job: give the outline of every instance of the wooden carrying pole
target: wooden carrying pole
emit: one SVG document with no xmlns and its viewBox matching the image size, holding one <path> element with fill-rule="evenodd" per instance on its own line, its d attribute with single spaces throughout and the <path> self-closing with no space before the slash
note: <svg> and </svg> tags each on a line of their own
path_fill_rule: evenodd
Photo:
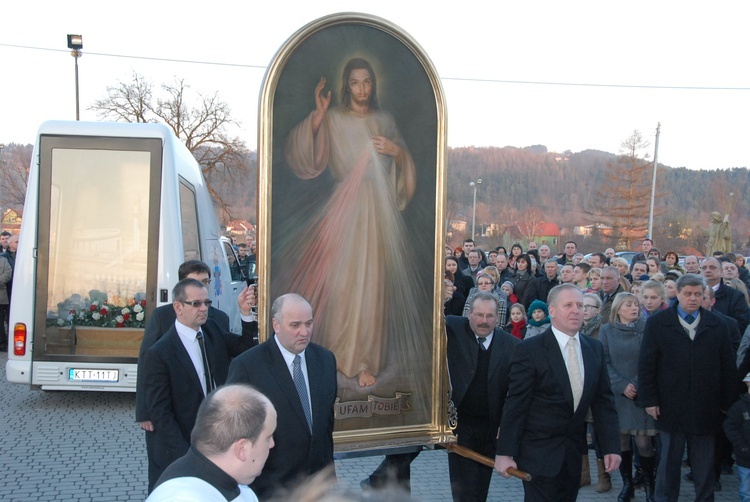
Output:
<svg viewBox="0 0 750 502">
<path fill-rule="evenodd" d="M 452 443 L 445 443 L 444 445 L 448 451 L 452 452 L 464 457 L 475 461 L 491 468 L 494 468 L 494 461 L 490 458 L 480 454 L 468 448 Z M 509 468 L 507 471 L 509 475 L 513 476 L 528 482 L 532 481 L 532 475 L 514 468 Z"/>
</svg>

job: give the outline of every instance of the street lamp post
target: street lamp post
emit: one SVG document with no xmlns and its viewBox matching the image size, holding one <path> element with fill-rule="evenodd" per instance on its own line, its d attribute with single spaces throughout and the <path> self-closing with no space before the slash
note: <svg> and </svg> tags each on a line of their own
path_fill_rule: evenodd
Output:
<svg viewBox="0 0 750 502">
<path fill-rule="evenodd" d="M 472 233 L 471 238 L 473 239 L 475 235 L 475 225 L 476 207 L 477 187 L 482 183 L 482 179 L 478 179 L 476 182 L 472 181 L 468 184 L 472 187 L 474 191 L 473 196 L 473 202 L 472 223 Z"/>
<path fill-rule="evenodd" d="M 76 105 L 76 121 L 80 120 L 79 95 L 78 59 L 78 58 L 82 56 L 82 35 L 77 35 L 67 34 L 67 40 L 68 46 L 71 50 L 71 54 L 75 60 L 75 83 Z"/>
</svg>

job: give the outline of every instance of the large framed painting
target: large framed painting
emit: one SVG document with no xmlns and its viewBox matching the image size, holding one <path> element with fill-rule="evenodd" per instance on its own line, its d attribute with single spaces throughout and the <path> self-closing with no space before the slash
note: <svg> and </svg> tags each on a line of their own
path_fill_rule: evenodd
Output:
<svg viewBox="0 0 750 502">
<path fill-rule="evenodd" d="M 261 326 L 267 327 L 262 336 L 270 336 L 270 301 L 282 294 L 296 292 L 312 303 L 314 323 L 313 341 L 331 350 L 336 355 L 339 387 L 335 413 L 335 441 L 339 450 L 368 441 L 391 443 L 395 440 L 434 442 L 445 432 L 446 412 L 442 310 L 444 227 L 445 100 L 437 73 L 422 48 L 403 31 L 385 20 L 363 14 L 336 14 L 314 21 L 298 31 L 279 49 L 266 74 L 261 96 L 259 138 L 260 193 L 259 228 Z"/>
</svg>

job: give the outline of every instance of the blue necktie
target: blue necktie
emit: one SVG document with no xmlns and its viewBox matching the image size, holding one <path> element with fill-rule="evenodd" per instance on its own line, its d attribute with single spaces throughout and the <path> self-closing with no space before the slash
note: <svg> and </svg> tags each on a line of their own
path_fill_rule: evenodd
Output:
<svg viewBox="0 0 750 502">
<path fill-rule="evenodd" d="M 304 414 L 307 421 L 310 433 L 312 433 L 312 418 L 306 383 L 301 368 L 301 358 L 298 354 L 294 356 L 293 365 L 293 379 L 300 398 Z"/>
<path fill-rule="evenodd" d="M 684 319 L 687 324 L 691 324 L 695 321 L 695 317 L 693 315 L 687 314 Z"/>
</svg>

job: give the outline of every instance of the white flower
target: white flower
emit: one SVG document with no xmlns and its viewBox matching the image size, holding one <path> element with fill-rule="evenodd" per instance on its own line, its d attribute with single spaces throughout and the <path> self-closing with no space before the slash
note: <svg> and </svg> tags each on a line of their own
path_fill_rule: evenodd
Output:
<svg viewBox="0 0 750 502">
<path fill-rule="evenodd" d="M 99 304 L 99 301 L 95 301 L 91 303 L 93 304 L 91 305 L 97 306 L 98 308 Z"/>
<path fill-rule="evenodd" d="M 64 326 L 65 324 L 65 323 L 64 319 L 60 318 L 58 318 L 57 321 L 58 326 Z"/>
<path fill-rule="evenodd" d="M 137 313 L 139 313 L 143 311 L 143 307 L 139 304 L 135 304 L 133 308 L 133 311 Z"/>
<path fill-rule="evenodd" d="M 136 320 L 139 321 L 139 322 L 144 320 L 145 314 L 144 312 L 140 312 L 136 314 Z"/>
<path fill-rule="evenodd" d="M 92 315 L 92 319 L 96 321 L 100 320 L 101 316 L 102 315 L 98 312 L 94 312 Z"/>
<path fill-rule="evenodd" d="M 124 314 L 129 314 L 130 312 L 131 311 L 127 308 L 124 308 L 121 310 L 121 314 L 126 315 Z"/>
<path fill-rule="evenodd" d="M 118 315 L 115 319 L 117 323 L 123 323 L 124 321 L 124 319 L 122 315 Z"/>
</svg>

